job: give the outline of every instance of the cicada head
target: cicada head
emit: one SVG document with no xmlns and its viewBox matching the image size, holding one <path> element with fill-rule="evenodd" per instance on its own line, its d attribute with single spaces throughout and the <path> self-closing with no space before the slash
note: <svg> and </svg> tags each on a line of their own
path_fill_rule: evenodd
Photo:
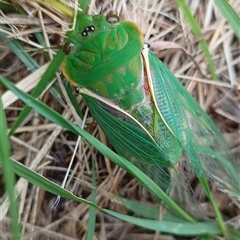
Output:
<svg viewBox="0 0 240 240">
<path fill-rule="evenodd" d="M 143 44 L 143 36 L 137 25 L 131 22 L 120 22 L 118 15 L 114 12 L 111 12 L 105 16 L 101 15 L 92 16 L 85 14 L 79 13 L 76 23 L 75 29 L 67 34 L 65 43 L 63 46 L 63 50 L 66 56 L 62 69 L 63 73 L 66 77 L 73 85 L 87 88 L 102 96 L 113 99 L 123 95 L 125 91 L 129 92 L 132 88 L 136 87 L 141 76 L 141 70 L 139 69 L 141 65 L 140 55 Z"/>
</svg>

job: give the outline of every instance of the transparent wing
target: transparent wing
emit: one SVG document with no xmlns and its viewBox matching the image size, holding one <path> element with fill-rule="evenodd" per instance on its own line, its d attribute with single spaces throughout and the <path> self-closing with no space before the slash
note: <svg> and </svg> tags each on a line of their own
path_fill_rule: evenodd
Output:
<svg viewBox="0 0 240 240">
<path fill-rule="evenodd" d="M 144 49 L 143 53 L 148 79 L 154 102 L 157 108 L 160 118 L 164 121 L 168 128 L 177 139 L 184 150 L 185 155 L 194 171 L 197 176 L 205 176 L 209 179 L 213 179 L 223 187 L 229 191 L 234 196 L 240 196 L 240 179 L 239 174 L 240 170 L 237 161 L 230 152 L 219 131 L 210 118 L 201 108 L 198 104 L 166 66 L 148 49 Z"/>
</svg>

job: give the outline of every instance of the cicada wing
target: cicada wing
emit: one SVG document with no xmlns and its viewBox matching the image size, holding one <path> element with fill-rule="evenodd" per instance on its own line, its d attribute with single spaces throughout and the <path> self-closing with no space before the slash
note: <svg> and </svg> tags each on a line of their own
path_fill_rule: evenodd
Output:
<svg viewBox="0 0 240 240">
<path fill-rule="evenodd" d="M 169 173 L 167 169 L 169 166 L 168 160 L 164 159 L 164 154 L 161 149 L 156 144 L 154 140 L 143 127 L 128 114 L 120 109 L 115 105 L 100 97 L 96 95 L 93 97 L 88 95 L 82 94 L 92 114 L 107 137 L 109 141 L 118 153 L 120 155 L 129 160 L 147 174 L 148 171 L 152 173 L 152 167 L 158 165 L 159 169 L 161 169 L 161 172 L 158 172 L 161 178 L 158 183 L 162 187 L 166 190 L 170 181 Z M 155 177 L 159 179 L 159 176 Z"/>
<path fill-rule="evenodd" d="M 219 131 L 208 115 L 205 113 L 194 99 L 187 91 L 179 81 L 163 63 L 156 57 L 152 51 L 148 49 L 144 49 L 142 53 L 144 59 L 150 90 L 159 115 L 163 122 L 167 125 L 169 130 L 178 140 L 178 141 L 184 150 L 187 158 L 196 175 L 199 176 L 205 176 L 210 179 L 214 180 L 227 190 L 233 195 L 240 196 L 240 190 L 239 167 L 233 156 L 231 154 Z"/>
<path fill-rule="evenodd" d="M 194 197 L 186 179 L 184 175 L 179 173 L 176 169 L 177 166 L 171 166 L 172 163 L 165 158 L 164 149 L 161 149 L 161 146 L 157 145 L 153 138 L 149 134 L 144 127 L 126 112 L 120 109 L 115 105 L 95 95 L 95 97 L 83 93 L 82 95 L 90 109 L 91 113 L 98 123 L 110 142 L 117 152 L 119 154 L 130 161 L 140 169 L 147 175 L 162 189 L 171 197 L 173 196 L 177 196 L 177 194 L 173 194 L 173 191 L 177 191 L 180 195 L 174 199 L 185 211 L 194 217 L 199 218 L 203 218 L 203 216 L 200 205 Z"/>
</svg>

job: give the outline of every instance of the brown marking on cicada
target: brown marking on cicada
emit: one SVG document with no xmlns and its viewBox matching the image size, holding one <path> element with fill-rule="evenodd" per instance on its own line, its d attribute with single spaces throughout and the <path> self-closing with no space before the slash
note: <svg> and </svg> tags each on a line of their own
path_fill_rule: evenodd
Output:
<svg viewBox="0 0 240 240">
<path fill-rule="evenodd" d="M 144 86 L 143 84 L 145 94 L 148 95 L 150 92 L 149 84 L 148 83 L 148 79 L 146 75 L 144 73 Z"/>
<path fill-rule="evenodd" d="M 124 66 L 119 68 L 115 71 L 118 73 L 122 75 L 123 76 L 127 75 L 126 74 L 126 67 Z"/>
<path fill-rule="evenodd" d="M 111 83 L 113 82 L 113 74 L 108 74 L 110 75 L 107 75 L 104 79 L 106 82 Z"/>
</svg>

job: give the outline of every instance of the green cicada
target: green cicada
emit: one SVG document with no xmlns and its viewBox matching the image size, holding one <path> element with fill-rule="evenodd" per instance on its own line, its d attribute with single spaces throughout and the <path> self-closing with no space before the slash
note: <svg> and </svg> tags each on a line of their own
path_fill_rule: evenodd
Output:
<svg viewBox="0 0 240 240">
<path fill-rule="evenodd" d="M 83 13 L 79 13 L 75 29 L 67 34 L 63 50 L 66 55 L 62 68 L 63 74 L 74 86 L 78 87 L 92 114 L 119 155 L 127 159 L 133 163 L 149 176 L 166 192 L 172 193 L 175 186 L 185 189 L 186 183 L 184 179 L 183 169 L 190 166 L 193 172 L 198 178 L 202 176 L 215 181 L 222 187 L 227 188 L 232 195 L 240 195 L 239 177 L 233 158 L 229 151 L 218 130 L 212 121 L 166 66 L 158 59 L 150 49 L 148 44 L 144 44 L 144 38 L 138 26 L 131 22 L 121 22 L 116 13 L 111 12 L 105 16 L 101 15 L 91 16 Z"/>
</svg>

